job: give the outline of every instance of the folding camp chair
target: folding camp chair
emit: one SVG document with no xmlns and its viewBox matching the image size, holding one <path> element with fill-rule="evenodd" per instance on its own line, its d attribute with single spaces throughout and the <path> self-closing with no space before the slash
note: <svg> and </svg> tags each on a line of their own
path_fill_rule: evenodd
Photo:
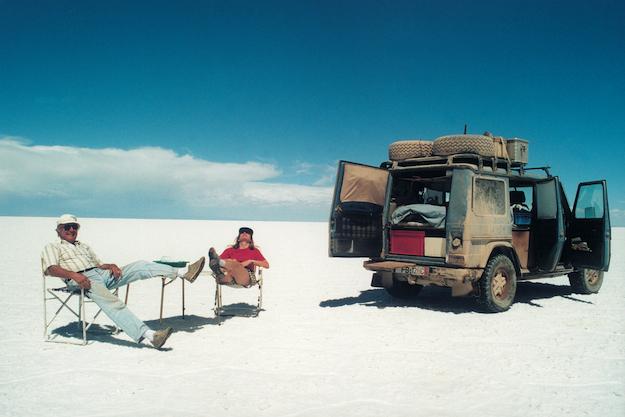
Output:
<svg viewBox="0 0 625 417">
<path fill-rule="evenodd" d="M 237 316 L 237 314 L 231 313 L 225 313 L 225 310 L 223 306 L 222 295 L 222 287 L 226 286 L 232 288 L 252 288 L 253 286 L 257 286 L 259 291 L 256 308 L 253 312 L 252 317 L 257 317 L 262 309 L 262 299 L 263 295 L 262 291 L 263 287 L 263 271 L 261 267 L 256 274 L 256 283 L 250 287 L 246 287 L 236 284 L 220 284 L 214 273 L 212 274 L 216 281 L 215 299 L 214 310 L 216 316 Z"/>
<path fill-rule="evenodd" d="M 95 322 L 102 310 L 99 309 L 88 321 L 86 317 L 86 303 L 92 303 L 84 289 L 72 289 L 67 286 L 52 288 L 48 288 L 47 283 L 48 279 L 55 278 L 43 274 L 44 322 L 44 341 L 49 342 L 83 345 L 87 345 L 87 332 Z M 59 316 L 64 309 L 70 312 L 77 318 L 82 331 L 82 340 L 79 342 L 56 340 L 57 335 L 52 336 L 50 330 L 52 324 Z M 48 319 L 48 303 L 55 301 L 60 304 L 50 319 Z M 78 299 L 77 311 L 70 305 L 70 301 L 76 295 Z M 125 301 L 127 304 L 129 284 L 126 290 Z M 120 331 L 115 325 L 113 332 L 114 334 Z M 118 295 L 119 289 L 117 288 L 112 294 Z"/>
</svg>

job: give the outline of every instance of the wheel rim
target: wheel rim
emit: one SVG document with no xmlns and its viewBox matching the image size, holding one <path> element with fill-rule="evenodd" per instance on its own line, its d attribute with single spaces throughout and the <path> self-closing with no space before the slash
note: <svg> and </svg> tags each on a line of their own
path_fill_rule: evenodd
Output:
<svg viewBox="0 0 625 417">
<path fill-rule="evenodd" d="M 587 270 L 586 273 L 586 279 L 587 283 L 591 285 L 595 285 L 598 282 L 599 278 L 599 271 L 593 270 Z"/>
<path fill-rule="evenodd" d="M 493 296 L 499 300 L 504 300 L 507 298 L 509 290 L 510 282 L 506 274 L 499 270 L 493 278 L 491 287 Z"/>
</svg>

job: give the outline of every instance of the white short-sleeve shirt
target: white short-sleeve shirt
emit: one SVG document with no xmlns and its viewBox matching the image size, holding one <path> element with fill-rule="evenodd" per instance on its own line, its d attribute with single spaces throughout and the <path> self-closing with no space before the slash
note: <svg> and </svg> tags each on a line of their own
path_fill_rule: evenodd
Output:
<svg viewBox="0 0 625 417">
<path fill-rule="evenodd" d="M 42 269 L 44 273 L 50 266 L 57 265 L 64 269 L 75 272 L 83 271 L 101 265 L 101 261 L 93 251 L 87 244 L 77 241 L 73 244 L 61 239 L 60 241 L 46 245 L 41 254 L 42 264 Z"/>
</svg>

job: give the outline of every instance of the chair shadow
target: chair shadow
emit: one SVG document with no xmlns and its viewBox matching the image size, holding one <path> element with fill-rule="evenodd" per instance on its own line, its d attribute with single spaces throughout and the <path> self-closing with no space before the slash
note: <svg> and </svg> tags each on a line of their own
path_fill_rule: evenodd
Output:
<svg viewBox="0 0 625 417">
<path fill-rule="evenodd" d="M 248 303 L 240 302 L 222 306 L 221 312 L 219 317 L 228 318 L 236 317 L 253 318 L 258 316 L 260 312 L 264 311 L 264 309 L 257 310 L 257 306 Z"/>
<path fill-rule="evenodd" d="M 482 313 L 474 297 L 470 296 L 460 297 L 451 297 L 450 288 L 431 286 L 423 288 L 417 297 L 410 299 L 400 299 L 390 296 L 385 289 L 379 288 L 364 290 L 357 296 L 320 301 L 319 306 L 325 308 L 334 308 L 355 305 L 360 305 L 382 309 L 387 308 L 403 308 L 414 307 L 426 310 L 458 314 L 473 312 Z M 593 304 L 592 302 L 573 297 L 573 293 L 569 285 L 558 285 L 546 283 L 530 282 L 519 282 L 514 302 L 526 304 L 540 308 L 544 307 L 535 301 L 537 300 L 561 297 L 573 301 L 588 304 Z"/>
<path fill-rule="evenodd" d="M 170 326 L 174 329 L 173 333 L 180 332 L 192 333 L 208 325 L 219 325 L 232 317 L 202 317 L 194 315 L 186 315 L 184 318 L 180 316 L 164 318 L 162 323 L 158 319 L 146 321 L 145 324 L 152 329 L 160 329 Z M 87 332 L 88 344 L 94 341 L 132 348 L 141 349 L 147 348 L 152 349 L 151 345 L 144 343 L 137 343 L 124 336 L 118 336 L 123 332 L 115 333 L 114 325 L 102 325 L 94 323 Z M 79 321 L 74 321 L 51 331 L 51 335 L 66 338 L 82 340 L 82 328 Z M 167 347 L 160 349 L 164 351 L 173 350 Z"/>
</svg>

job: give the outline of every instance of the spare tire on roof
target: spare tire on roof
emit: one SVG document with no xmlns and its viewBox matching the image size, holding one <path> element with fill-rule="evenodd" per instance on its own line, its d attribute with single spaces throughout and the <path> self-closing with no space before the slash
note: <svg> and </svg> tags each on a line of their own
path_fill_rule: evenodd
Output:
<svg viewBox="0 0 625 417">
<path fill-rule="evenodd" d="M 395 161 L 413 158 L 432 156 L 433 141 L 419 140 L 403 140 L 394 142 L 389 145 L 389 159 Z"/>
<path fill-rule="evenodd" d="M 495 156 L 495 148 L 492 137 L 480 135 L 450 135 L 437 138 L 433 143 L 432 154 L 438 156 L 445 156 L 463 153 L 471 153 L 489 157 Z"/>
</svg>

